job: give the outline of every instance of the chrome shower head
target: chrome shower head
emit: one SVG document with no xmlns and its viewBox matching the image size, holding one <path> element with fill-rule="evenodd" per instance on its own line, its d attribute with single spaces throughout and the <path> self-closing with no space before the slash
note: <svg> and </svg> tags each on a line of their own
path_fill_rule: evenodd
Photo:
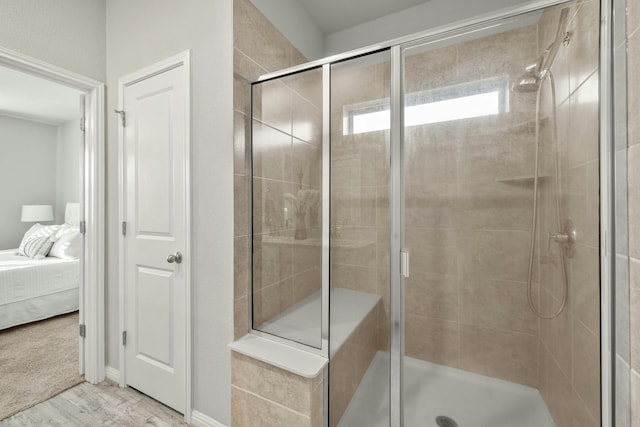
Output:
<svg viewBox="0 0 640 427">
<path fill-rule="evenodd" d="M 513 83 L 511 87 L 512 91 L 521 93 L 536 92 L 540 85 L 541 80 L 536 76 L 530 73 L 526 73 L 517 79 L 517 81 Z"/>
<path fill-rule="evenodd" d="M 533 63 L 532 63 L 525 68 L 526 72 L 513 83 L 511 89 L 515 92 L 524 92 L 524 93 L 537 91 L 540 85 L 541 79 L 541 68 L 545 58 L 545 54 L 543 54 Z"/>
<path fill-rule="evenodd" d="M 554 41 L 549 46 L 536 61 L 525 68 L 525 73 L 521 76 L 512 84 L 511 88 L 513 92 L 534 92 L 538 90 L 542 81 L 547 78 L 551 67 L 561 45 L 566 43 L 568 39 L 567 26 L 569 9 L 564 7 L 561 11 Z"/>
</svg>

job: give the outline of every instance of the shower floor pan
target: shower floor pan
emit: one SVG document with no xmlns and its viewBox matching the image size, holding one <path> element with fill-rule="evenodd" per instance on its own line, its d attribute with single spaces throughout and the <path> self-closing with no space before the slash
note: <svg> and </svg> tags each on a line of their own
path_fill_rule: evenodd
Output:
<svg viewBox="0 0 640 427">
<path fill-rule="evenodd" d="M 416 359 L 405 356 L 404 374 L 406 383 L 404 397 L 405 401 L 404 422 L 405 427 L 437 427 L 436 417 L 445 416 L 454 420 L 459 427 L 556 427 L 538 390 L 533 388 Z M 388 427 L 389 375 L 389 353 L 378 350 L 340 422 L 338 427 Z"/>
</svg>

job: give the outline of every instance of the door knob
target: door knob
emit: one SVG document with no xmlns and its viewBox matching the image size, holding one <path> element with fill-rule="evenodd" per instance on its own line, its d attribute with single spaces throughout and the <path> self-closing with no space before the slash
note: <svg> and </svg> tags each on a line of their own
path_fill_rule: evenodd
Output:
<svg viewBox="0 0 640 427">
<path fill-rule="evenodd" d="M 167 262 L 170 263 L 175 263 L 180 264 L 182 261 L 182 254 L 179 252 L 174 253 L 176 254 L 170 254 L 167 258 Z"/>
</svg>

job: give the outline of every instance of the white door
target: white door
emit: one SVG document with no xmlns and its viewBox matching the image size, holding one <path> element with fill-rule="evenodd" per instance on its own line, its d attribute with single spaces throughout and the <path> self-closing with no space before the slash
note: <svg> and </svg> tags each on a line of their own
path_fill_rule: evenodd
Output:
<svg viewBox="0 0 640 427">
<path fill-rule="evenodd" d="M 187 192 L 188 82 L 184 64 L 123 86 L 121 104 L 124 111 L 123 141 L 125 186 L 124 213 L 126 228 L 124 239 L 124 258 L 125 320 L 126 342 L 125 346 L 126 384 L 162 402 L 180 412 L 185 413 L 186 379 L 186 276 L 187 265 L 184 260 L 190 255 L 187 243 Z"/>
</svg>

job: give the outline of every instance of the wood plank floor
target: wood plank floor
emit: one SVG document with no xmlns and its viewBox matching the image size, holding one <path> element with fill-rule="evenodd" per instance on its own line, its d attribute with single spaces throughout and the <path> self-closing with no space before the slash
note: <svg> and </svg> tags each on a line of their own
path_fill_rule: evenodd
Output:
<svg viewBox="0 0 640 427">
<path fill-rule="evenodd" d="M 63 427 L 79 426 L 83 427 L 94 426 L 164 426 L 187 426 L 183 421 L 183 416 L 153 399 L 130 388 L 120 388 L 105 382 L 98 385 L 92 385 L 85 382 L 74 387 L 44 402 L 18 413 L 7 419 L 0 421 L 0 427 L 29 426 L 58 426 Z"/>
</svg>

